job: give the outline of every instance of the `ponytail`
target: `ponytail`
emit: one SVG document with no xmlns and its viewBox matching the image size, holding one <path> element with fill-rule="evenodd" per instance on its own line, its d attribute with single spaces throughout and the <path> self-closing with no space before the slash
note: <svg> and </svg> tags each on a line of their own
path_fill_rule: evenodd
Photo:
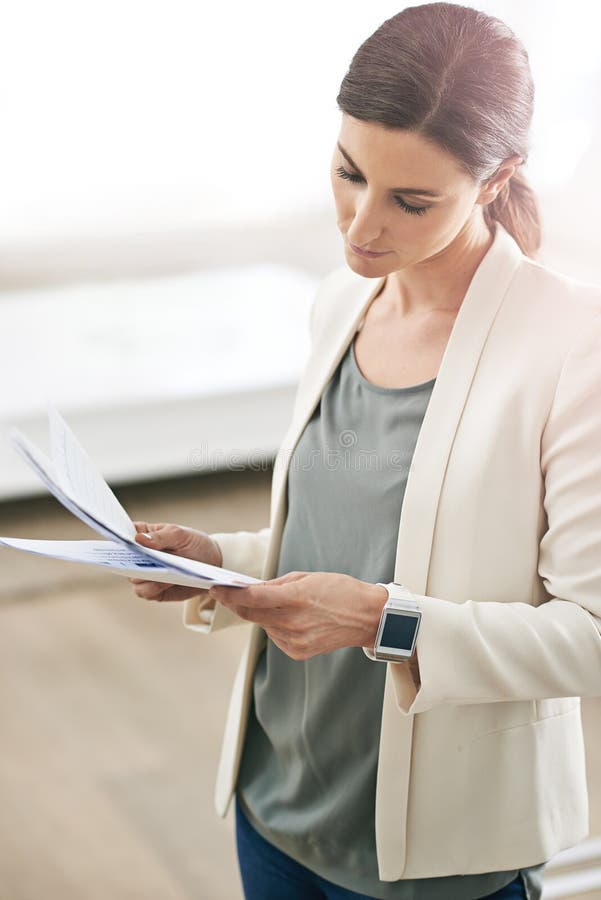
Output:
<svg viewBox="0 0 601 900">
<path fill-rule="evenodd" d="M 535 260 L 542 244 L 540 207 L 535 193 L 519 168 L 505 184 L 495 199 L 484 207 L 484 219 L 490 227 L 494 221 L 498 221 L 516 241 L 523 253 Z"/>
</svg>

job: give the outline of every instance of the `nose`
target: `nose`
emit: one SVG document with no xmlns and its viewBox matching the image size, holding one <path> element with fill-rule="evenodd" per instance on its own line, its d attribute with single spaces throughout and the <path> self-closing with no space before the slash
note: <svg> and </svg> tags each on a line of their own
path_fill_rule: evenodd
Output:
<svg viewBox="0 0 601 900">
<path fill-rule="evenodd" d="M 366 191 L 361 198 L 357 198 L 352 224 L 347 233 L 347 239 L 360 248 L 378 248 L 383 242 L 381 235 L 383 230 L 382 225 L 381 212 L 376 208 L 376 204 L 368 199 Z"/>
</svg>

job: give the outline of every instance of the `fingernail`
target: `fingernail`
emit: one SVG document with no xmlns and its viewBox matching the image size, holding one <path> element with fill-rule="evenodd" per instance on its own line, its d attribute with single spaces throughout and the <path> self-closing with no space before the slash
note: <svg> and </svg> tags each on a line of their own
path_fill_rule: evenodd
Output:
<svg viewBox="0 0 601 900">
<path fill-rule="evenodd" d="M 152 541 L 153 540 L 153 536 L 149 533 L 144 533 L 143 531 L 142 535 L 147 538 L 147 539 Z"/>
</svg>

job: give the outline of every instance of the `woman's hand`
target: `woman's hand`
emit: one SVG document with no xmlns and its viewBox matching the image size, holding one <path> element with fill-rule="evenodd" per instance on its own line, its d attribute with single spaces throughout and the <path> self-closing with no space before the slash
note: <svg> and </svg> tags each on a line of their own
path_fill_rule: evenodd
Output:
<svg viewBox="0 0 601 900">
<path fill-rule="evenodd" d="M 207 593 L 242 618 L 260 625 L 279 648 L 294 660 L 302 660 L 348 646 L 373 647 L 382 610 L 388 596 L 386 589 L 343 574 L 322 572 L 290 572 L 278 578 L 240 588 L 213 585 Z"/>
<path fill-rule="evenodd" d="M 168 523 L 150 523 L 138 521 L 133 523 L 136 529 L 136 541 L 143 546 L 157 549 L 166 552 L 173 552 L 180 556 L 218 566 L 222 566 L 222 555 L 218 544 L 205 532 L 186 527 Z M 197 595 L 208 594 L 208 590 L 197 587 L 178 585 L 135 578 L 129 578 L 137 596 L 147 600 L 166 601 L 184 600 Z"/>
</svg>

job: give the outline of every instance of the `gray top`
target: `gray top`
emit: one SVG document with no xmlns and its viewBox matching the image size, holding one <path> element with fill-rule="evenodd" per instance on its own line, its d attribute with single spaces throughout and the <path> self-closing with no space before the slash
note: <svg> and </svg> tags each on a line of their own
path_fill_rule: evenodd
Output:
<svg viewBox="0 0 601 900">
<path fill-rule="evenodd" d="M 404 900 L 468 900 L 491 894 L 516 878 L 518 870 L 387 882 L 379 880 L 375 839 L 375 789 L 386 664 L 369 660 L 360 647 L 347 647 L 302 661 L 291 660 L 269 638 L 256 666 L 253 695 L 236 793 L 243 809 L 258 832 L 278 848 L 323 877 L 346 888 L 375 898 Z M 358 368 L 352 340 L 296 447 L 290 463 L 288 481 L 288 511 L 283 534 L 277 576 L 293 570 L 341 572 L 371 583 L 393 581 L 399 522 L 409 465 L 435 380 L 404 388 L 386 388 L 370 383 Z M 541 897 L 543 865 L 521 870 L 530 900 Z"/>
</svg>

